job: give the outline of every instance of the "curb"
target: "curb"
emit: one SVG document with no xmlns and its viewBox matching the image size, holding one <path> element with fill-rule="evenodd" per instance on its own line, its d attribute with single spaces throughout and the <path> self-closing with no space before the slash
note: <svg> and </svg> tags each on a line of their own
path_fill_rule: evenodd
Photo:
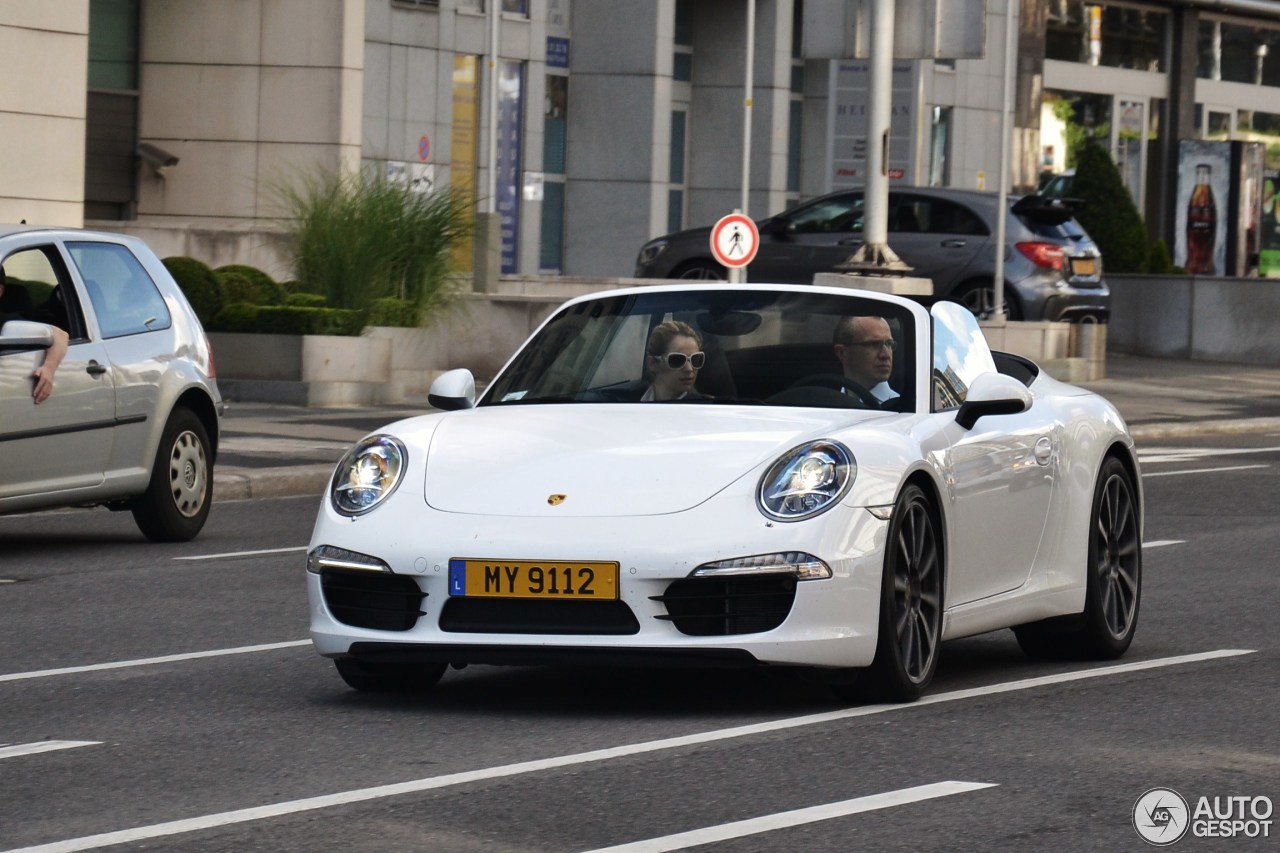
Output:
<svg viewBox="0 0 1280 853">
<path fill-rule="evenodd" d="M 241 500 L 314 495 L 318 500 L 322 497 L 335 468 L 327 463 L 254 469 L 246 468 L 232 468 L 214 471 L 214 502 L 229 500 Z"/>
<path fill-rule="evenodd" d="M 1261 417 L 1229 420 L 1220 420 L 1180 423 L 1159 423 L 1130 426 L 1130 431 L 1135 441 L 1183 437 L 1210 434 L 1235 434 L 1272 431 L 1280 431 L 1280 417 Z"/>
</svg>

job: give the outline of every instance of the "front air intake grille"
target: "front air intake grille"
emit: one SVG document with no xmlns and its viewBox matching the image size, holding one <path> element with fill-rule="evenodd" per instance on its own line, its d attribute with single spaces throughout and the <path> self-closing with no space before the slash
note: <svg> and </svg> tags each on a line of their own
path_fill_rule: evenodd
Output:
<svg viewBox="0 0 1280 853">
<path fill-rule="evenodd" d="M 621 601 L 546 601 L 511 599 L 452 597 L 444 605 L 439 622 L 440 630 L 448 632 L 574 635 L 625 635 L 639 633 L 639 624 L 630 608 Z"/>
<path fill-rule="evenodd" d="M 327 569 L 321 573 L 321 583 L 326 605 L 338 622 L 355 627 L 391 631 L 406 631 L 412 629 L 422 612 L 421 607 L 425 594 L 412 577 L 384 572 L 352 571 Z"/>
<path fill-rule="evenodd" d="M 694 636 L 723 636 L 764 632 L 779 627 L 788 615 L 795 599 L 796 578 L 787 574 L 718 578 L 692 578 L 677 581 L 669 585 L 664 595 L 652 598 L 666 605 L 669 616 L 658 617 L 671 620 L 681 633 Z"/>
</svg>

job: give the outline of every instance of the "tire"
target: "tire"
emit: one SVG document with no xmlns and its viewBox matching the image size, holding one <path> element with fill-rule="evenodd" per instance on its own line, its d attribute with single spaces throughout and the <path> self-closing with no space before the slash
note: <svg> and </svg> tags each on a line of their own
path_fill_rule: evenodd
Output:
<svg viewBox="0 0 1280 853">
<path fill-rule="evenodd" d="M 990 319 L 995 314 L 994 307 L 995 295 L 993 282 L 987 281 L 967 284 L 956 290 L 948 299 L 962 304 L 980 319 Z M 1005 314 L 1008 321 L 1017 321 L 1022 319 L 1022 312 L 1016 298 L 1009 293 L 1007 284 L 1004 295 Z"/>
<path fill-rule="evenodd" d="M 420 664 L 371 662 L 350 658 L 341 658 L 333 661 L 340 676 L 347 685 L 358 691 L 384 693 L 404 693 L 425 692 L 435 686 L 443 676 L 448 664 Z"/>
<path fill-rule="evenodd" d="M 1054 660 L 1075 659 L 1105 660 L 1118 658 L 1127 651 L 1135 634 L 1141 596 L 1141 549 L 1137 502 L 1132 478 L 1122 463 L 1114 457 L 1107 457 L 1100 470 L 1093 499 L 1090 519 L 1087 578 L 1084 611 L 1075 617 L 1053 619 L 1014 628 L 1015 635 L 1024 653 L 1033 658 Z"/>
<path fill-rule="evenodd" d="M 910 483 L 898 498 L 890 523 L 885 557 L 876 655 L 867 673 L 868 692 L 875 698 L 889 701 L 908 702 L 917 700 L 928 687 L 935 673 L 940 649 L 943 606 L 943 577 L 944 565 L 935 513 L 923 489 Z"/>
<path fill-rule="evenodd" d="M 182 542 L 194 538 L 204 526 L 212 503 L 213 481 L 209 440 L 204 425 L 194 413 L 184 408 L 177 408 L 172 412 L 166 425 L 153 463 L 150 482 L 145 493 L 133 503 L 132 512 L 136 525 L 149 540 L 160 542 Z"/>
<path fill-rule="evenodd" d="M 677 279 L 723 281 L 728 278 L 720 265 L 710 261 L 697 260 L 688 262 L 675 269 L 669 277 Z"/>
</svg>

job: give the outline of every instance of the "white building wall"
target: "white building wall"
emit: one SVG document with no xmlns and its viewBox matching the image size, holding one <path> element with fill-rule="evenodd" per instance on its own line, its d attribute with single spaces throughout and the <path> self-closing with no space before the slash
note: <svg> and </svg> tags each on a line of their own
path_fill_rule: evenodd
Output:
<svg viewBox="0 0 1280 853">
<path fill-rule="evenodd" d="M 54 4 L 43 0 L 11 0 L 0 5 L 0 54 L 5 60 L 7 84 L 0 87 L 0 139 L 4 139 L 3 178 L 0 182 L 0 221 L 79 227 L 83 221 L 83 204 L 86 124 L 89 0 L 63 0 Z"/>
</svg>

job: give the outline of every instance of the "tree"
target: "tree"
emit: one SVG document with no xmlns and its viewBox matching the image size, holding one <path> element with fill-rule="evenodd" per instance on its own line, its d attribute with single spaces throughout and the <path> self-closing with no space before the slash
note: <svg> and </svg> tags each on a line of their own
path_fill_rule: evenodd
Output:
<svg viewBox="0 0 1280 853">
<path fill-rule="evenodd" d="M 1085 145 L 1078 150 L 1076 171 L 1069 195 L 1085 202 L 1083 207 L 1075 217 L 1101 250 L 1106 271 L 1118 273 L 1146 273 L 1148 256 L 1146 229 L 1141 216 L 1121 178 L 1119 171 L 1106 150 L 1099 145 Z"/>
</svg>

